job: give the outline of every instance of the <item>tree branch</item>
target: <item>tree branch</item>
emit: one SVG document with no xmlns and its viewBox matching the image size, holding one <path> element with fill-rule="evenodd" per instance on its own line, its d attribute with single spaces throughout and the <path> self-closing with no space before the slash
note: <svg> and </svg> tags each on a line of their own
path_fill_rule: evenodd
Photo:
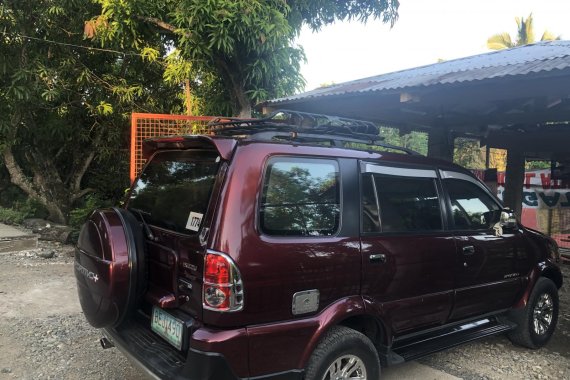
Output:
<svg viewBox="0 0 570 380">
<path fill-rule="evenodd" d="M 87 188 L 82 190 L 77 193 L 74 193 L 71 198 L 71 203 L 72 203 L 79 199 L 87 194 L 95 191 L 95 189 L 91 188 Z"/>
<path fill-rule="evenodd" d="M 48 203 L 46 198 L 42 196 L 35 190 L 33 185 L 31 181 L 25 176 L 21 168 L 16 161 L 10 146 L 4 148 L 2 154 L 5 166 L 7 169 L 10 175 L 11 182 L 15 185 L 19 187 L 26 193 L 33 198 L 37 199 L 44 204 Z"/>
<path fill-rule="evenodd" d="M 251 104 L 246 94 L 240 79 L 235 77 L 235 72 L 231 69 L 226 61 L 222 58 L 218 57 L 215 61 L 217 65 L 221 72 L 225 73 L 226 78 L 231 82 L 232 92 L 240 108 L 239 117 L 246 118 L 251 118 Z"/>
<path fill-rule="evenodd" d="M 144 16 L 137 16 L 138 19 L 152 24 L 161 28 L 169 32 L 174 33 L 178 29 L 173 25 L 171 24 L 154 17 Z"/>
<path fill-rule="evenodd" d="M 92 145 L 93 147 L 90 151 L 86 156 L 83 161 L 72 169 L 71 178 L 71 182 L 70 186 L 73 193 L 78 193 L 81 188 L 81 182 L 85 174 L 92 162 L 95 157 L 96 147 L 101 143 L 103 133 L 101 129 L 97 134 L 93 140 Z"/>
<path fill-rule="evenodd" d="M 22 120 L 22 113 L 17 109 L 13 114 L 10 120 L 10 129 L 7 134 L 8 139 L 8 143 L 2 151 L 2 155 L 5 167 L 6 167 L 10 176 L 10 179 L 13 184 L 19 187 L 25 192 L 33 198 L 35 198 L 41 201 L 48 201 L 35 190 L 32 182 L 26 177 L 14 156 L 10 145 L 14 140 Z"/>
</svg>

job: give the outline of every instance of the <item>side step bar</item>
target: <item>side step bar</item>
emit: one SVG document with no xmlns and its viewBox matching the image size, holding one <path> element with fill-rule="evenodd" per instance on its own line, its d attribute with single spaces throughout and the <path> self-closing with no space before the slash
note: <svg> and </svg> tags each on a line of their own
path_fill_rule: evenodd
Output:
<svg viewBox="0 0 570 380">
<path fill-rule="evenodd" d="M 489 317 L 441 330 L 426 334 L 395 341 L 392 347 L 392 359 L 390 364 L 396 364 L 402 361 L 409 361 L 481 338 L 506 332 L 516 328 L 516 325 L 505 321 L 499 320 L 494 317 Z"/>
</svg>

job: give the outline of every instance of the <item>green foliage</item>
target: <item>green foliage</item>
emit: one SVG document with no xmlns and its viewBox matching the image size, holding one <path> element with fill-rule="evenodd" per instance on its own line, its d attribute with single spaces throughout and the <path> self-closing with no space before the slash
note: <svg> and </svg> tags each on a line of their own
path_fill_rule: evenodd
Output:
<svg viewBox="0 0 570 380">
<path fill-rule="evenodd" d="M 111 205 L 117 205 L 124 197 L 124 189 L 130 187 L 129 172 L 129 155 L 127 149 L 123 149 L 119 152 L 110 149 L 107 151 L 103 151 L 96 159 L 84 181 L 86 187 L 96 190 L 88 196 L 95 196 L 107 202 Z M 84 202 L 83 198 L 79 203 Z"/>
<path fill-rule="evenodd" d="M 413 150 L 423 155 L 427 155 L 428 139 L 427 133 L 413 131 L 409 133 L 401 135 L 398 129 L 394 128 L 384 127 L 380 127 L 380 135 L 384 137 L 384 142 L 394 145 L 399 146 Z"/>
<path fill-rule="evenodd" d="M 78 231 L 81 226 L 85 221 L 94 209 L 112 205 L 107 202 L 105 202 L 95 195 L 87 195 L 81 206 L 77 207 L 70 211 L 69 221 L 69 225 Z"/>
<path fill-rule="evenodd" d="M 45 217 L 45 210 L 41 205 L 36 202 L 32 200 L 28 199 L 28 200 L 17 202 L 15 202 L 13 207 L 0 207 L 0 222 L 7 224 L 21 224 L 24 219 L 36 217 Z"/>
<path fill-rule="evenodd" d="M 74 0 L 40 0 L 32 2 L 11 0 L 0 3 L 0 118 L 0 152 L 9 163 L 12 155 L 16 165 L 10 166 L 12 181 L 30 196 L 41 202 L 49 209 L 51 218 L 63 224 L 75 202 L 90 191 L 96 191 L 100 196 L 120 193 L 128 180 L 128 173 L 123 168 L 127 159 L 129 116 L 131 112 L 168 112 L 181 109 L 183 101 L 171 95 L 177 92 L 179 86 L 163 82 L 164 65 L 158 58 L 167 52 L 161 36 L 149 36 L 139 56 L 118 43 L 108 42 L 104 51 L 83 35 L 92 33 L 84 22 L 102 13 L 101 7 L 94 2 Z M 103 25 L 101 19 L 94 26 Z"/>
<path fill-rule="evenodd" d="M 517 26 L 517 37 L 515 41 L 513 41 L 508 33 L 501 33 L 491 36 L 487 41 L 487 48 L 494 50 L 498 50 L 531 44 L 535 42 L 534 30 L 532 12 L 526 20 L 522 17 L 516 17 L 515 19 Z M 561 40 L 561 36 L 556 36 L 546 30 L 541 37 L 541 41 Z"/>
<path fill-rule="evenodd" d="M 25 218 L 44 218 L 47 216 L 47 212 L 45 208 L 42 204 L 33 199 L 27 198 L 22 201 L 18 201 L 13 203 L 13 208 L 19 212 L 25 215 Z"/>
<path fill-rule="evenodd" d="M 137 49 L 150 61 L 157 60 L 165 45 L 176 48 L 177 61 L 166 58 L 166 78 L 170 80 L 184 76 L 192 81 L 192 91 L 198 98 L 205 100 L 203 112 L 210 114 L 224 114 L 228 110 L 245 116 L 250 113 L 252 103 L 271 98 L 288 95 L 303 88 L 305 83 L 300 73 L 300 64 L 305 58 L 302 48 L 294 43 L 304 23 L 316 30 L 337 20 L 355 19 L 364 22 L 369 18 L 378 18 L 393 23 L 397 17 L 398 0 L 356 0 L 348 1 L 326 0 L 307 1 L 257 0 L 186 0 L 182 1 L 164 0 L 149 1 L 145 0 L 94 0 L 103 7 L 99 17 L 94 17 L 89 25 L 96 27 L 96 38 L 105 46 L 113 43 Z"/>
<path fill-rule="evenodd" d="M 25 213 L 15 210 L 16 209 L 6 208 L 0 207 L 0 222 L 6 224 L 21 224 L 26 217 Z"/>
<path fill-rule="evenodd" d="M 550 169 L 551 167 L 551 162 L 549 161 L 535 160 L 531 161 L 526 161 L 525 164 L 525 170 L 542 169 Z"/>
<path fill-rule="evenodd" d="M 479 141 L 474 139 L 460 138 L 456 138 L 455 141 L 453 162 L 466 168 L 473 169 L 485 169 L 485 148 L 480 147 Z"/>
<path fill-rule="evenodd" d="M 70 211 L 68 225 L 72 227 L 72 231 L 70 235 L 70 240 L 74 242 L 77 241 L 81 227 L 88 217 L 95 209 L 104 207 L 108 207 L 114 205 L 110 202 L 101 200 L 97 195 L 87 195 L 84 199 L 81 205 L 77 207 Z"/>
</svg>

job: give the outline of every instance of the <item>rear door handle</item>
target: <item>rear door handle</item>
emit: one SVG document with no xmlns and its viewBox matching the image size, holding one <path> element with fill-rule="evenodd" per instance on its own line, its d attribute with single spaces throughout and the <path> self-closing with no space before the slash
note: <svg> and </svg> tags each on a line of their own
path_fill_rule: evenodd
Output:
<svg viewBox="0 0 570 380">
<path fill-rule="evenodd" d="M 371 254 L 369 257 L 370 262 L 373 263 L 385 263 L 387 259 L 385 254 Z"/>
<path fill-rule="evenodd" d="M 473 255 L 475 252 L 475 247 L 473 246 L 464 246 L 462 249 L 464 255 Z"/>
</svg>

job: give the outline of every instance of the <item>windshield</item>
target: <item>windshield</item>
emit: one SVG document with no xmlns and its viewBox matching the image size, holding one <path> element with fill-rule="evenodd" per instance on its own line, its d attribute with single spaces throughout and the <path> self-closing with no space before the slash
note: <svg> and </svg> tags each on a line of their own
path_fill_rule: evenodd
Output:
<svg viewBox="0 0 570 380">
<path fill-rule="evenodd" d="M 128 208 L 138 217 L 143 217 L 146 223 L 179 232 L 192 233 L 199 231 L 203 218 L 208 206 L 220 160 L 218 155 L 210 151 L 190 151 L 169 151 L 157 153 L 145 168 L 139 177 L 131 193 Z"/>
</svg>

